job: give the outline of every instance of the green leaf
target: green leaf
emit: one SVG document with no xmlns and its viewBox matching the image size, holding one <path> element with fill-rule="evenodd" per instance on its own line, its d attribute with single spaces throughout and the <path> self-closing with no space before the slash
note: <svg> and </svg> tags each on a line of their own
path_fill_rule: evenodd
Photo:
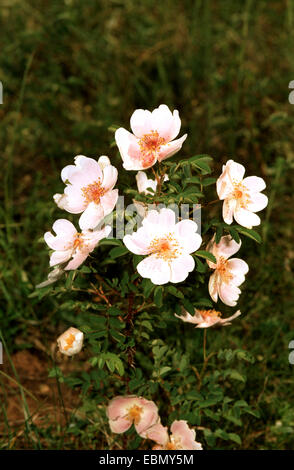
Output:
<svg viewBox="0 0 294 470">
<path fill-rule="evenodd" d="M 235 229 L 240 233 L 252 239 L 258 243 L 262 243 L 262 239 L 260 235 L 255 231 L 254 230 L 243 227 L 238 226 L 234 226 Z"/>
<path fill-rule="evenodd" d="M 160 308 L 162 306 L 163 294 L 163 288 L 161 286 L 157 286 L 154 291 L 154 301 L 156 305 L 156 306 Z"/>
<path fill-rule="evenodd" d="M 184 299 L 184 296 L 182 292 L 174 287 L 175 286 L 168 286 L 167 289 L 168 292 L 174 296 L 181 299 Z"/>
<path fill-rule="evenodd" d="M 122 246 L 118 246 L 110 250 L 109 255 L 112 259 L 114 259 L 124 255 L 128 253 L 129 253 L 129 251 L 126 247 Z"/>
<path fill-rule="evenodd" d="M 199 251 L 195 252 L 195 255 L 208 260 L 214 263 L 217 263 L 215 256 L 211 253 L 207 251 L 203 250 L 197 250 Z"/>
</svg>

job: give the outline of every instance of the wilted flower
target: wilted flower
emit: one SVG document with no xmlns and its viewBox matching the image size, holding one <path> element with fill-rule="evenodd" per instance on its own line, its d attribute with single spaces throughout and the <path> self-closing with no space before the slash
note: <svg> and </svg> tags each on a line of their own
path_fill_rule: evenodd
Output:
<svg viewBox="0 0 294 470">
<path fill-rule="evenodd" d="M 156 192 L 157 185 L 157 181 L 152 179 L 148 179 L 148 178 L 145 172 L 141 171 L 139 171 L 136 176 L 137 185 L 139 193 L 142 193 L 146 195 L 152 195 L 153 193 L 149 190 L 147 189 L 149 188 L 153 189 L 154 193 Z M 165 174 L 164 177 L 163 182 L 168 181 L 168 175 Z"/>
<path fill-rule="evenodd" d="M 260 218 L 254 213 L 262 210 L 268 205 L 268 197 L 260 192 L 265 189 L 266 185 L 262 178 L 255 176 L 243 178 L 245 171 L 244 166 L 230 159 L 223 167 L 221 176 L 217 179 L 217 192 L 220 199 L 224 200 L 223 207 L 223 219 L 228 224 L 233 223 L 233 216 L 237 223 L 249 229 L 260 224 Z"/>
<path fill-rule="evenodd" d="M 61 353 L 65 355 L 70 356 L 77 354 L 81 351 L 83 344 L 84 336 L 83 332 L 73 327 L 71 327 L 63 333 L 57 340 L 58 346 Z"/>
<path fill-rule="evenodd" d="M 239 310 L 233 315 L 227 318 L 221 318 L 221 312 L 212 309 L 208 310 L 203 310 L 195 309 L 194 315 L 192 315 L 186 311 L 183 312 L 183 315 L 179 315 L 175 314 L 175 316 L 185 322 L 191 323 L 196 325 L 195 328 L 204 328 L 213 327 L 226 326 L 230 325 L 232 320 L 241 315 L 241 311 Z"/>
<path fill-rule="evenodd" d="M 104 217 L 112 212 L 116 204 L 118 197 L 118 190 L 113 188 L 116 184 L 118 173 L 116 168 L 110 164 L 108 157 L 104 156 L 100 157 L 98 161 L 81 155 L 75 157 L 75 165 L 69 165 L 64 168 L 61 173 L 62 180 L 67 184 L 63 195 L 55 193 L 54 200 L 59 207 L 73 214 L 83 213 L 79 220 L 79 224 L 82 230 L 91 229 L 95 228 Z"/>
<path fill-rule="evenodd" d="M 148 428 L 152 426 L 159 420 L 158 413 L 158 409 L 154 402 L 145 399 L 141 397 L 133 396 L 118 396 L 113 399 L 110 402 L 107 409 L 107 415 L 109 419 L 109 424 L 112 432 L 117 433 L 122 433 L 126 431 L 134 424 L 136 430 L 140 435 L 145 432 Z"/>
<path fill-rule="evenodd" d="M 237 252 L 241 245 L 241 241 L 238 243 L 232 239 L 229 235 L 221 237 L 219 244 L 214 243 L 215 237 L 210 241 L 207 247 L 207 251 L 209 251 L 216 257 L 216 264 L 208 260 L 207 262 L 210 268 L 215 270 L 209 280 L 209 293 L 214 302 L 217 302 L 218 296 L 219 296 L 223 303 L 229 306 L 235 306 L 241 292 L 238 286 L 242 284 L 249 269 L 247 263 L 241 259 L 235 258 L 227 259 Z"/>
<path fill-rule="evenodd" d="M 202 445 L 196 441 L 196 435 L 195 430 L 189 428 L 187 422 L 183 420 L 173 422 L 170 429 L 171 433 L 169 436 L 167 428 L 160 423 L 156 424 L 145 433 L 146 437 L 156 442 L 158 444 L 152 448 L 155 450 L 202 450 Z"/>
<path fill-rule="evenodd" d="M 36 284 L 36 288 L 42 288 L 52 284 L 58 280 L 64 273 L 64 272 L 65 271 L 58 266 L 55 268 L 50 272 L 49 273 L 46 280 L 43 282 L 37 285 Z"/>
<path fill-rule="evenodd" d="M 100 240 L 108 236 L 111 230 L 111 226 L 105 226 L 102 230 L 94 231 L 85 230 L 79 233 L 71 222 L 65 219 L 58 219 L 53 225 L 53 229 L 56 234 L 56 237 L 50 232 L 46 232 L 44 235 L 44 239 L 48 246 L 53 250 L 55 250 L 50 257 L 50 266 L 55 266 L 65 263 L 71 259 L 71 261 L 62 269 L 67 270 L 73 270 L 79 267 L 98 244 Z"/>
<path fill-rule="evenodd" d="M 139 170 L 146 169 L 153 166 L 157 161 L 161 161 L 171 156 L 181 149 L 183 143 L 187 136 L 187 134 L 176 140 L 172 140 L 179 134 L 181 123 L 177 109 L 172 113 L 166 105 L 161 105 L 151 112 L 147 110 L 137 109 L 131 116 L 130 124 L 133 134 L 122 128 L 117 129 L 115 136 L 116 142 L 123 160 L 123 167 L 127 170 Z"/>
<path fill-rule="evenodd" d="M 197 224 L 190 220 L 183 220 L 177 223 L 175 221 L 175 213 L 170 209 L 163 208 L 158 212 L 155 210 L 151 210 L 143 221 L 142 226 L 138 231 L 124 237 L 123 241 L 127 248 L 132 252 L 139 255 L 149 255 L 137 265 L 137 270 L 142 277 L 151 279 L 152 283 L 158 285 L 165 284 L 169 282 L 175 283 L 184 281 L 195 266 L 194 258 L 189 254 L 194 252 L 200 247 L 202 240 L 200 235 L 196 233 L 197 229 Z"/>
</svg>

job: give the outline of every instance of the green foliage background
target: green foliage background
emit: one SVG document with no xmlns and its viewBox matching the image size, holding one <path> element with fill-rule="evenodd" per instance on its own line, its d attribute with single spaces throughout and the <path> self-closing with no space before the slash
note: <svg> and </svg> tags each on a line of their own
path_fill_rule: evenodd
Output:
<svg viewBox="0 0 294 470">
<path fill-rule="evenodd" d="M 41 237 L 56 218 L 64 215 L 54 205 L 51 195 L 62 190 L 58 172 L 80 152 L 88 156 L 109 155 L 116 166 L 121 167 L 121 161 L 113 141 L 113 126 L 128 127 L 130 114 L 137 108 L 153 109 L 163 102 L 180 111 L 183 132 L 189 133 L 181 153 L 173 157 L 173 161 L 199 154 L 210 154 L 214 159 L 216 177 L 226 159 L 231 158 L 245 165 L 248 173 L 262 176 L 267 182 L 268 207 L 262 214 L 263 223 L 259 230 L 263 245 L 244 238 L 242 253 L 251 268 L 239 303 L 243 315 L 230 327 L 216 332 L 208 331 L 208 351 L 218 351 L 219 357 L 212 359 L 209 377 L 213 377 L 212 383 L 204 383 L 204 396 L 200 399 L 195 390 L 191 368 L 180 364 L 184 357 L 177 357 L 177 343 L 185 337 L 185 346 L 196 366 L 202 346 L 202 335 L 181 325 L 179 335 L 171 336 L 169 358 L 162 349 L 161 334 L 168 338 L 176 323 L 164 313 L 160 321 L 156 312 L 141 320 L 146 322 L 137 335 L 147 334 L 151 324 L 157 335 L 152 354 L 157 370 L 180 363 L 176 379 L 169 375 L 167 383 L 191 385 L 194 395 L 188 390 L 177 390 L 187 394 L 184 414 L 191 424 L 213 429 L 213 435 L 201 429 L 196 433 L 204 446 L 210 448 L 289 449 L 293 447 L 294 413 L 293 368 L 288 361 L 288 344 L 294 337 L 293 278 L 293 147 L 294 109 L 288 102 L 288 83 L 294 79 L 293 39 L 294 7 L 293 1 L 173 0 L 54 1 L 2 0 L 0 12 L 0 77 L 4 90 L 3 103 L 0 107 L 0 137 L 3 183 L 0 189 L 3 200 L 1 211 L 1 330 L 11 354 L 17 348 L 33 348 L 31 338 L 38 330 L 47 345 L 72 322 L 86 320 L 86 295 L 82 306 L 66 304 L 74 301 L 70 278 L 59 296 L 30 297 L 36 284 L 44 280 L 48 271 L 48 251 Z M 58 428 L 48 431 L 25 426 L 27 447 L 96 448 L 114 445 L 99 405 L 106 400 L 98 393 L 101 379 L 109 386 L 107 366 L 71 381 L 71 386 L 81 386 L 85 395 L 83 420 L 74 417 L 72 431 L 76 440 L 65 441 Z M 121 191 L 130 187 L 133 173 L 124 173 L 120 178 Z M 234 395 L 234 408 L 216 389 L 217 380 L 222 380 L 227 399 Z M 191 415 L 189 406 L 197 399 L 202 413 Z M 135 393 L 141 392 L 142 377 L 136 376 L 133 383 Z M 15 437 L 7 431 L 1 445 L 5 448 Z M 162 380 L 173 372 L 165 369 L 156 383 L 160 389 Z M 209 403 L 209 412 L 205 414 L 205 400 L 216 400 Z M 177 410 L 176 391 L 172 391 L 173 404 Z M 241 425 L 240 409 L 252 414 L 245 415 Z M 113 326 L 117 328 L 117 312 L 113 312 Z M 167 386 L 163 386 L 160 393 L 171 393 Z M 42 439 L 32 439 L 31 434 L 42 435 Z M 59 375 L 58 369 L 51 370 L 51 375 Z"/>
</svg>

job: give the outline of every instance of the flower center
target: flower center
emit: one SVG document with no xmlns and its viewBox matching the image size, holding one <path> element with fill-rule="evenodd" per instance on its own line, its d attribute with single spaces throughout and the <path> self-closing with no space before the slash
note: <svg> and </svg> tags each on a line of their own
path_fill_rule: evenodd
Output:
<svg viewBox="0 0 294 470">
<path fill-rule="evenodd" d="M 228 283 L 233 279 L 233 276 L 227 266 L 228 260 L 221 256 L 218 261 L 216 269 L 220 275 L 222 279 L 223 282 Z"/>
<path fill-rule="evenodd" d="M 204 319 L 214 317 L 221 317 L 221 312 L 211 309 L 209 310 L 198 310 L 199 313 Z"/>
<path fill-rule="evenodd" d="M 178 437 L 176 438 L 172 436 L 170 437 L 170 441 L 166 444 L 165 449 L 168 450 L 179 450 L 183 449 L 181 439 Z"/>
<path fill-rule="evenodd" d="M 67 338 L 65 339 L 66 345 L 64 346 L 64 350 L 66 350 L 66 351 L 71 348 L 75 340 L 75 336 L 73 334 L 69 334 Z"/>
<path fill-rule="evenodd" d="M 138 424 L 141 418 L 142 411 L 143 411 L 142 407 L 141 407 L 137 405 L 133 405 L 128 411 L 128 419 L 136 424 Z"/>
<path fill-rule="evenodd" d="M 142 163 L 144 168 L 150 166 L 155 159 L 159 151 L 161 146 L 165 144 L 165 139 L 159 136 L 158 132 L 152 130 L 151 132 L 142 136 L 139 141 L 139 144 L 142 157 Z"/>
<path fill-rule="evenodd" d="M 86 186 L 81 188 L 84 198 L 87 203 L 94 202 L 97 204 L 100 202 L 100 198 L 104 195 L 106 191 L 102 186 L 101 180 L 98 177 L 98 180 Z"/>
<path fill-rule="evenodd" d="M 248 191 L 246 187 L 241 183 L 234 183 L 234 189 L 232 195 L 234 199 L 236 199 L 242 208 L 246 209 L 247 205 L 251 202 L 251 199 L 248 193 Z"/>
<path fill-rule="evenodd" d="M 153 239 L 149 246 L 151 253 L 156 254 L 156 257 L 164 260 L 165 261 L 170 261 L 180 256 L 181 253 L 179 249 L 179 243 L 170 232 L 168 235 L 163 238 L 159 238 L 157 237 Z"/>
<path fill-rule="evenodd" d="M 83 238 L 82 233 L 76 233 L 76 236 L 73 243 L 73 249 L 81 248 L 84 244 L 84 242 Z"/>
</svg>

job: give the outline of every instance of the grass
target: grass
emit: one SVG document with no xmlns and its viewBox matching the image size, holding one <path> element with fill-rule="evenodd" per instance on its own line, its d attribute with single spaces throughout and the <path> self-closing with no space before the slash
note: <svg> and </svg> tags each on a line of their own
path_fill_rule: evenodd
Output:
<svg viewBox="0 0 294 470">
<path fill-rule="evenodd" d="M 288 343 L 294 338 L 293 261 L 293 227 L 294 107 L 288 103 L 288 83 L 294 79 L 293 36 L 294 6 L 292 1 L 185 0 L 180 2 L 147 0 L 136 2 L 132 0 L 68 1 L 2 0 L 0 14 L 0 77 L 4 90 L 3 103 L 0 107 L 0 134 L 3 181 L 0 190 L 3 197 L 0 226 L 1 261 L 0 280 L 1 298 L 0 327 L 7 347 L 5 359 L 11 361 L 10 376 L 16 383 L 24 417 L 16 426 L 8 420 L 5 404 L 2 408 L 0 448 L 96 448 L 95 434 L 101 417 L 95 409 L 91 418 L 84 416 L 83 425 L 75 439 L 62 432 L 67 398 L 65 390 L 57 387 L 53 409 L 62 413 L 55 420 L 36 421 L 27 402 L 30 391 L 22 385 L 21 372 L 12 365 L 16 352 L 28 350 L 41 357 L 44 369 L 52 368 L 50 348 L 66 317 L 60 318 L 57 298 L 40 301 L 28 297 L 35 285 L 45 279 L 48 268 L 48 254 L 41 237 L 59 213 L 52 202 L 52 195 L 61 189 L 58 172 L 80 152 L 88 156 L 110 155 L 119 167 L 120 160 L 113 142 L 112 125 L 128 127 L 130 114 L 137 108 L 151 109 L 163 103 L 180 110 L 183 129 L 190 134 L 183 151 L 185 156 L 206 153 L 214 157 L 218 167 L 229 157 L 244 163 L 249 174 L 258 174 L 266 180 L 269 205 L 262 215 L 263 245 L 257 246 L 249 241 L 244 242 L 250 273 L 241 302 L 244 319 L 224 333 L 228 345 L 245 345 L 258 359 L 248 375 L 247 393 L 253 400 L 257 396 L 261 417 L 242 430 L 243 447 L 250 449 L 290 449 L 293 445 L 294 414 L 293 368 L 288 361 Z M 12 385 L 0 375 L 1 397 L 10 395 Z M 46 415 L 43 399 L 39 397 L 38 417 Z M 217 348 L 217 344 L 208 335 L 208 347 Z M 76 402 L 69 412 L 71 417 L 76 413 Z"/>
</svg>

